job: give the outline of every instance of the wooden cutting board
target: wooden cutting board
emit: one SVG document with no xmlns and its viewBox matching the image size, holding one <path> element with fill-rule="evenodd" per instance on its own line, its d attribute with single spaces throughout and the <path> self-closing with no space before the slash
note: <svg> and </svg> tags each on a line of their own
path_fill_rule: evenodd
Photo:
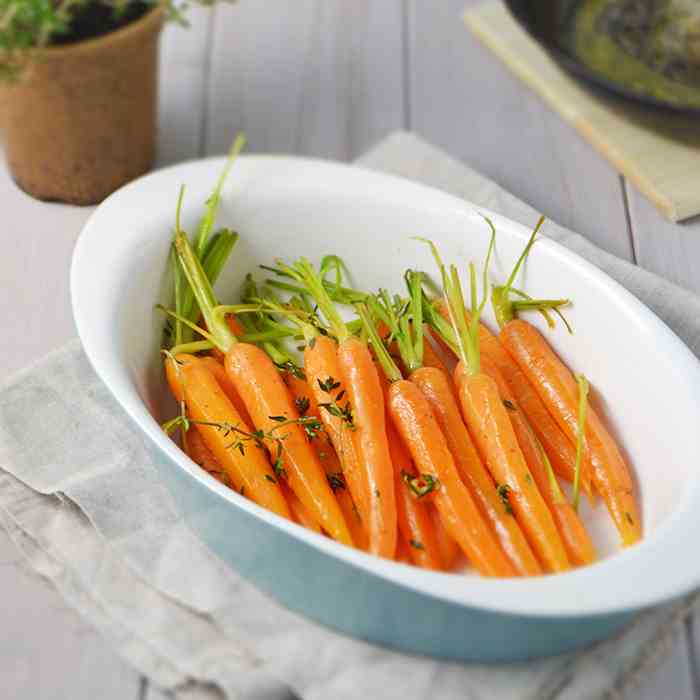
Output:
<svg viewBox="0 0 700 700">
<path fill-rule="evenodd" d="M 605 157 L 653 203 L 667 219 L 677 222 L 700 214 L 700 120 L 653 111 L 592 93 L 557 65 L 539 45 L 529 37 L 500 2 L 488 2 L 465 11 L 464 19 L 469 30 L 504 62 L 510 70 L 535 91 Z"/>
</svg>

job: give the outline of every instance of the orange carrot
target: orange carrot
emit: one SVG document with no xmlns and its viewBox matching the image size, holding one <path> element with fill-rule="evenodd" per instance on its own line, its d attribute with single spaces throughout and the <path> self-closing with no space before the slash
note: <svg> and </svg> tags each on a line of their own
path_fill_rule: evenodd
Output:
<svg viewBox="0 0 700 700">
<path fill-rule="evenodd" d="M 314 532 L 321 533 L 321 527 L 318 521 L 308 510 L 289 487 L 282 480 L 280 484 L 282 491 L 286 499 L 295 522 Z"/>
<path fill-rule="evenodd" d="M 573 444 L 578 438 L 578 385 L 573 375 L 534 326 L 518 319 L 506 323 L 501 331 L 500 340 L 525 374 L 552 415 Z M 589 404 L 586 417 L 584 453 L 592 467 L 593 482 L 606 504 L 625 546 L 633 544 L 641 538 L 641 522 L 630 471 L 616 443 L 593 408 Z"/>
<path fill-rule="evenodd" d="M 579 566 L 590 564 L 596 559 L 596 552 L 588 534 L 576 511 L 562 493 L 554 475 L 549 469 L 545 461 L 544 453 L 538 442 L 536 437 L 508 384 L 496 365 L 488 356 L 484 356 L 481 361 L 482 371 L 493 378 L 498 387 L 501 398 L 508 409 L 510 419 L 523 454 L 539 490 L 548 506 L 562 537 L 569 558 L 572 563 Z"/>
<path fill-rule="evenodd" d="M 455 464 L 438 424 L 427 401 L 415 384 L 405 380 L 399 380 L 392 384 L 389 393 L 389 410 L 396 426 L 410 452 L 419 472 L 430 475 L 440 483 L 433 499 L 448 532 L 456 540 L 471 562 L 482 575 L 506 577 L 515 575 L 516 573 L 483 519 L 470 494 L 459 478 Z"/>
<path fill-rule="evenodd" d="M 281 468 L 286 474 L 289 485 L 312 516 L 318 520 L 325 531 L 333 538 L 345 544 L 352 544 L 352 538 L 336 499 L 327 481 L 325 473 L 301 426 L 297 422 L 299 415 L 292 398 L 268 355 L 256 346 L 245 343 L 235 342 L 226 352 L 225 369 L 246 406 L 256 428 L 268 434 L 275 432 L 276 441 L 264 440 L 273 459 L 281 458 Z"/>
<path fill-rule="evenodd" d="M 428 504 L 428 509 L 433 523 L 436 539 L 438 543 L 443 570 L 448 571 L 452 570 L 454 566 L 460 550 L 458 544 L 449 534 L 443 523 L 438 510 L 433 504 Z"/>
<path fill-rule="evenodd" d="M 199 359 L 213 374 L 221 388 L 232 403 L 246 424 L 251 425 L 252 423 L 246 407 L 221 363 L 211 356 L 204 356 Z"/>
<path fill-rule="evenodd" d="M 319 431 L 311 443 L 323 467 L 351 533 L 354 545 L 360 549 L 367 549 L 367 535 L 362 526 L 362 522 L 346 483 L 341 462 L 326 431 Z M 315 396 L 307 381 L 296 376 L 290 372 L 285 372 L 284 380 L 294 399 L 295 404 L 301 415 L 308 416 L 316 416 L 320 421 L 322 414 Z"/>
<path fill-rule="evenodd" d="M 397 534 L 397 518 L 391 458 L 386 434 L 384 401 L 382 389 L 367 345 L 353 337 L 347 337 L 339 344 L 337 354 L 340 375 L 346 389 L 352 411 L 353 421 L 352 439 L 359 462 L 364 468 L 367 481 L 370 508 L 367 524 L 369 535 L 369 552 L 392 559 L 395 553 Z"/>
<path fill-rule="evenodd" d="M 493 361 L 505 378 L 519 405 L 527 417 L 543 447 L 556 473 L 569 482 L 573 482 L 575 469 L 576 457 L 575 449 L 549 413 L 546 407 L 522 371 L 497 338 L 482 322 L 478 326 L 480 351 L 484 357 L 488 357 Z M 589 471 L 585 469 L 581 475 L 581 484 L 585 492 L 590 496 L 591 490 Z M 436 306 L 443 317 L 449 321 L 449 313 L 443 301 L 438 299 Z M 472 321 L 469 313 L 465 311 L 465 318 L 468 324 Z"/>
<path fill-rule="evenodd" d="M 316 455 L 308 442 L 305 432 L 309 427 L 307 423 L 303 428 L 291 396 L 269 356 L 257 346 L 239 342 L 221 316 L 227 307 L 217 307 L 215 294 L 185 234 L 179 230 L 174 238 L 177 258 L 209 328 L 208 338 L 225 354 L 225 369 L 245 405 L 257 431 L 262 431 L 265 445 L 273 456 L 277 478 L 285 473 L 289 485 L 303 504 L 319 522 L 327 534 L 341 543 L 352 545 L 352 539 L 345 520 Z"/>
<path fill-rule="evenodd" d="M 410 455 L 392 423 L 387 421 L 387 435 L 395 477 L 396 502 L 399 531 L 405 542 L 409 545 L 408 549 L 411 559 L 415 565 L 423 568 L 439 570 L 443 568 L 439 546 L 429 509 L 431 505 L 414 497 L 404 479 L 405 474 L 415 478 L 416 474 Z"/>
<path fill-rule="evenodd" d="M 479 318 L 487 297 L 488 285 L 488 267 L 495 239 L 495 229 L 487 218 L 492 234 L 483 274 L 484 295 L 481 303 L 477 303 L 477 275 L 473 263 L 469 264 L 471 296 L 471 322 L 467 324 L 461 284 L 457 268 L 451 264 L 448 273 L 435 247 L 431 244 L 433 255 L 440 271 L 450 320 L 453 327 L 455 344 L 460 359 L 454 377 L 459 393 L 460 403 L 465 424 L 476 445 L 478 452 L 497 483 L 499 493 L 511 508 L 545 570 L 552 572 L 564 571 L 570 568 L 567 554 L 552 517 L 529 471 L 495 381 L 481 371 L 481 359 L 478 326 Z"/>
<path fill-rule="evenodd" d="M 238 434 L 230 429 L 237 428 L 249 434 L 250 429 L 243 421 L 233 405 L 221 389 L 210 371 L 194 356 L 181 354 L 174 361 L 168 358 L 165 364 L 169 384 L 174 395 L 183 397 L 189 418 L 209 449 L 225 471 L 234 488 L 260 505 L 286 518 L 291 519 L 289 509 L 264 453 L 249 442 L 244 445 L 244 453 L 232 448 Z M 203 425 L 208 422 L 214 425 Z"/>
<path fill-rule="evenodd" d="M 550 572 L 560 572 L 570 568 L 566 553 L 553 519 L 527 467 L 508 415 L 500 397 L 497 386 L 492 378 L 482 373 L 465 375 L 459 386 L 461 405 L 464 419 L 474 438 L 480 453 L 498 483 L 501 491 L 510 504 L 521 526 L 525 531 L 543 566 Z"/>
<path fill-rule="evenodd" d="M 414 372 L 409 379 L 418 386 L 430 405 L 443 433 L 462 480 L 470 490 L 484 516 L 490 524 L 504 551 L 519 574 L 524 576 L 541 574 L 541 568 L 517 522 L 498 494 L 495 483 L 483 464 L 473 444 L 462 418 L 459 407 L 452 392 L 452 383 L 444 372 L 430 367 L 425 367 Z"/>
<path fill-rule="evenodd" d="M 369 521 L 369 486 L 365 475 L 359 463 L 352 438 L 352 430 L 345 420 L 327 410 L 319 407 L 320 416 L 342 466 L 342 470 L 345 481 L 365 532 Z M 321 404 L 329 404 L 335 397 L 346 391 L 340 377 L 340 370 L 337 357 L 337 343 L 328 336 L 320 335 L 313 338 L 306 344 L 304 352 L 304 362 L 307 381 L 317 406 Z M 335 385 L 339 385 L 330 393 L 323 388 Z M 366 545 L 367 534 L 362 538 Z"/>
</svg>

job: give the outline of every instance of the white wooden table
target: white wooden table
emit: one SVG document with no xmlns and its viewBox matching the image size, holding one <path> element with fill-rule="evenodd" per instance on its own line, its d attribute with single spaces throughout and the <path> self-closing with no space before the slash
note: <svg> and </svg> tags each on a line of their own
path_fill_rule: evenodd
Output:
<svg viewBox="0 0 700 700">
<path fill-rule="evenodd" d="M 224 151 L 235 132 L 245 130 L 252 151 L 289 152 L 349 160 L 395 128 L 410 129 L 486 174 L 557 221 L 585 235 L 603 247 L 700 294 L 700 276 L 693 273 L 700 256 L 700 220 L 680 226 L 664 222 L 652 207 L 574 132 L 523 87 L 465 31 L 460 17 L 466 0 L 442 0 L 438 3 L 409 0 L 298 0 L 293 3 L 259 3 L 242 0 L 238 5 L 193 12 L 191 29 L 167 28 L 162 53 L 160 165 Z M 20 700 L 157 700 L 161 695 L 124 664 L 49 588 L 25 569 L 11 543 L 0 533 L 0 696 Z M 68 293 L 68 268 L 74 241 L 91 210 L 37 202 L 18 191 L 0 164 L 0 206 L 3 212 L 2 249 L 0 256 L 0 379 L 74 336 Z M 700 700 L 697 666 L 700 661 L 693 624 L 677 627 L 671 656 L 630 697 L 645 699 Z"/>
</svg>

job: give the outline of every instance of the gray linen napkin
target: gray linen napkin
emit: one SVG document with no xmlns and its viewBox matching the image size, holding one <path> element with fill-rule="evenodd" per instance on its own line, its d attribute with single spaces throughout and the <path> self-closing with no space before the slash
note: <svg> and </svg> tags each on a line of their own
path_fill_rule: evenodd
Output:
<svg viewBox="0 0 700 700">
<path fill-rule="evenodd" d="M 66 601 L 107 638 L 116 651 L 156 684 L 182 699 L 237 698 L 268 700 L 376 697 L 401 700 L 455 698 L 518 700 L 578 700 L 613 697 L 636 682 L 665 651 L 675 624 L 700 606 L 695 596 L 640 615 L 620 636 L 579 653 L 506 667 L 450 664 L 408 656 L 336 635 L 280 607 L 233 573 L 185 527 L 170 496 L 158 480 L 142 439 L 91 370 L 77 340 L 12 378 L 0 391 L 0 521 L 35 570 L 54 585 Z M 396 132 L 360 160 L 362 164 L 429 183 L 530 225 L 536 212 L 495 185 L 408 133 Z M 576 235 L 550 224 L 546 232 L 607 272 L 658 313 L 695 352 L 700 354 L 700 300 L 677 287 L 603 252 Z"/>
</svg>

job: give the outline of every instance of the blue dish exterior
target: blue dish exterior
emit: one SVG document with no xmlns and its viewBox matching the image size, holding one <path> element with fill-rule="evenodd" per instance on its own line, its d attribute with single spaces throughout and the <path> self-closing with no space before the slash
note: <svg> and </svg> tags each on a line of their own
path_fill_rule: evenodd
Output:
<svg viewBox="0 0 700 700">
<path fill-rule="evenodd" d="M 405 588 L 330 556 L 274 527 L 267 526 L 191 477 L 156 448 L 152 448 L 155 463 L 190 527 L 199 534 L 208 546 L 246 579 L 290 609 L 348 635 L 408 652 L 461 661 L 490 662 L 510 662 L 563 653 L 608 637 L 625 625 L 633 615 L 627 613 L 581 619 L 508 615 L 466 607 Z"/>
</svg>

